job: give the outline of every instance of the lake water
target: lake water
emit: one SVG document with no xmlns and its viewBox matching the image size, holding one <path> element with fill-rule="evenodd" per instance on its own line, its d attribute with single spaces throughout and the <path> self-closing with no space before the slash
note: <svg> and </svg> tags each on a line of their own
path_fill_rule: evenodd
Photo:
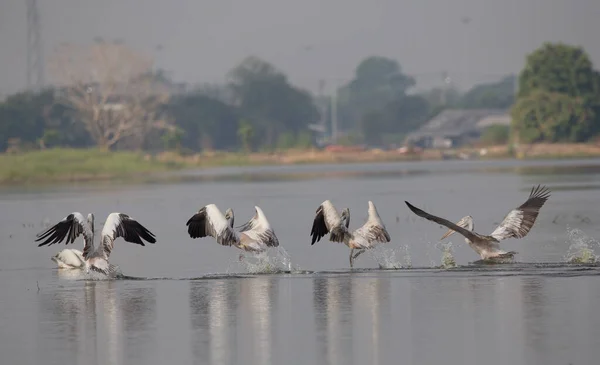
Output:
<svg viewBox="0 0 600 365">
<path fill-rule="evenodd" d="M 0 364 L 14 364 L 468 364 L 594 364 L 600 357 L 600 267 L 566 263 L 568 254 L 582 247 L 600 252 L 595 236 L 600 238 L 600 160 L 563 161 L 458 161 L 215 169 L 174 174 L 166 184 L 163 177 L 143 184 L 111 184 L 0 188 Z M 80 280 L 71 273 L 59 273 L 50 257 L 66 246 L 36 247 L 35 234 L 74 211 L 95 213 L 98 230 L 111 211 L 127 213 L 157 234 L 157 244 L 143 247 L 118 240 L 110 258 L 128 279 L 105 281 Z M 409 212 L 404 200 L 453 221 L 472 214 L 476 231 L 489 234 L 509 211 L 525 201 L 533 185 L 545 184 L 553 191 L 528 237 L 501 242 L 504 249 L 518 251 L 515 264 L 473 266 L 478 257 L 458 234 L 449 238 L 457 268 L 440 268 L 444 251 L 438 240 L 446 230 Z M 235 210 L 236 226 L 253 217 L 255 204 L 261 207 L 278 235 L 282 250 L 271 253 L 272 263 L 281 265 L 285 272 L 269 273 L 266 266 L 239 263 L 240 250 L 218 245 L 212 238 L 190 240 L 184 223 L 200 208 L 210 203 Z M 316 209 L 327 198 L 339 209 L 350 207 L 352 229 L 358 228 L 367 217 L 367 201 L 374 201 L 393 241 L 359 257 L 350 271 L 347 246 L 325 240 L 310 246 L 310 230 Z M 70 248 L 83 248 L 81 237 Z"/>
</svg>

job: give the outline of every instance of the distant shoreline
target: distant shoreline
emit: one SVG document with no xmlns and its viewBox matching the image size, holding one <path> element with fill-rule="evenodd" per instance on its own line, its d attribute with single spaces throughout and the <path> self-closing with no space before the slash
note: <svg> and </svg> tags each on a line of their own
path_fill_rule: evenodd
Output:
<svg viewBox="0 0 600 365">
<path fill-rule="evenodd" d="M 454 159 L 493 160 L 500 159 L 559 159 L 600 157 L 600 146 L 589 144 L 536 144 L 516 147 L 500 146 L 443 150 L 427 150 L 411 153 L 403 153 L 396 151 L 373 150 L 354 152 L 331 152 L 320 150 L 293 150 L 271 153 L 254 153 L 210 152 L 186 156 L 171 152 L 164 152 L 154 156 L 141 152 L 111 152 L 94 149 L 52 149 L 12 154 L 0 154 L 0 186 L 33 185 L 119 181 L 133 182 L 165 172 L 215 167 L 235 166 L 286 165 L 315 164 L 337 164 L 354 163 L 420 161 Z"/>
</svg>

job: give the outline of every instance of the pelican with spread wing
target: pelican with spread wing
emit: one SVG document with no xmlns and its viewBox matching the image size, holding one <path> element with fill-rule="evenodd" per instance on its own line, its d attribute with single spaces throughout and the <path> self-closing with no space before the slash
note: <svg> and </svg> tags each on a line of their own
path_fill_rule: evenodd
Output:
<svg viewBox="0 0 600 365">
<path fill-rule="evenodd" d="M 188 233 L 192 239 L 210 236 L 216 239 L 217 243 L 226 246 L 234 246 L 244 251 L 256 253 L 262 252 L 271 247 L 278 247 L 279 243 L 278 239 L 274 231 L 271 227 L 265 215 L 260 207 L 255 206 L 255 215 L 246 223 L 238 227 L 238 231 L 234 229 L 234 214 L 231 208 L 227 209 L 224 215 L 215 204 L 209 204 L 202 208 L 187 221 Z"/>
<path fill-rule="evenodd" d="M 350 212 L 348 208 L 344 209 L 340 215 L 330 200 L 325 200 L 319 207 L 316 212 L 311 231 L 312 240 L 311 245 L 318 241 L 327 234 L 329 233 L 329 240 L 333 242 L 345 243 L 351 249 L 349 259 L 351 268 L 355 259 L 366 250 L 373 248 L 376 244 L 390 242 L 390 237 L 384 224 L 381 219 L 373 202 L 368 201 L 368 218 L 365 224 L 351 233 L 348 229 L 350 220 Z M 354 255 L 354 249 L 358 251 Z"/>
<path fill-rule="evenodd" d="M 59 243 L 66 239 L 65 244 L 73 243 L 82 234 L 84 239 L 84 248 L 82 252 L 77 250 L 63 250 L 52 258 L 60 268 L 84 268 L 87 273 L 91 270 L 108 275 L 110 266 L 108 260 L 114 246 L 114 241 L 121 236 L 125 241 L 145 246 L 142 239 L 150 243 L 156 243 L 155 235 L 135 220 L 126 214 L 114 212 L 109 215 L 104 225 L 101 235 L 100 246 L 94 247 L 94 214 L 89 214 L 86 220 L 80 212 L 73 212 L 53 226 L 38 234 L 35 242 L 41 242 L 37 247 Z"/>
<path fill-rule="evenodd" d="M 517 252 L 512 251 L 508 252 L 500 249 L 499 242 L 509 238 L 522 238 L 526 236 L 532 228 L 541 208 L 550 196 L 550 190 L 545 187 L 540 187 L 539 185 L 531 190 L 528 200 L 517 208 L 510 211 L 496 229 L 488 236 L 474 232 L 474 225 L 473 218 L 469 216 L 464 217 L 455 224 L 445 219 L 430 214 L 420 209 L 415 207 L 405 200 L 405 202 L 412 212 L 421 217 L 445 226 L 450 229 L 440 238 L 443 239 L 456 232 L 464 236 L 466 241 L 472 249 L 479 254 L 482 260 L 513 258 Z"/>
</svg>

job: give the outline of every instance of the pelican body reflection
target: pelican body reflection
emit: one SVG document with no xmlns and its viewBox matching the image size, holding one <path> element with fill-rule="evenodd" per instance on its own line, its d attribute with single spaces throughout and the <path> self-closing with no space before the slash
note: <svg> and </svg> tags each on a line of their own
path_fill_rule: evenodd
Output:
<svg viewBox="0 0 600 365">
<path fill-rule="evenodd" d="M 30 322 L 36 330 L 33 363 L 130 364 L 188 363 L 197 364 L 379 364 L 397 363 L 416 364 L 433 363 L 488 364 L 555 363 L 594 363 L 600 353 L 600 320 L 595 314 L 600 295 L 600 282 L 592 276 L 566 277 L 509 276 L 493 277 L 468 273 L 442 273 L 430 276 L 387 271 L 383 272 L 318 273 L 307 276 L 277 275 L 193 280 L 117 281 L 67 281 L 62 286 L 46 287 L 29 298 L 37 298 L 38 313 Z M 13 297 L 2 301 L 14 307 Z M 0 343 L 3 354 L 10 349 Z M 18 323 L 25 329 L 28 322 Z"/>
<path fill-rule="evenodd" d="M 65 363 L 90 364 L 123 364 L 132 359 L 151 359 L 151 349 L 155 341 L 155 333 L 152 329 L 152 324 L 156 318 L 155 291 L 153 287 L 137 288 L 130 290 L 122 290 L 122 283 L 114 281 L 87 281 L 78 281 L 76 286 L 62 288 L 49 292 L 42 291 L 40 295 L 38 321 L 38 337 L 46 339 L 40 342 L 44 347 L 37 352 L 39 363 L 55 363 L 51 359 L 60 359 Z"/>
</svg>

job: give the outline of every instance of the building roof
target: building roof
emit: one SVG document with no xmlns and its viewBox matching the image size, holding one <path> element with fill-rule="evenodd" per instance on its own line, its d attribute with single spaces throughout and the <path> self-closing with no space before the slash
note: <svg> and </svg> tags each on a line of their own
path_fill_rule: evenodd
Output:
<svg viewBox="0 0 600 365">
<path fill-rule="evenodd" d="M 414 132 L 410 133 L 407 137 L 410 141 L 424 137 L 450 137 L 463 135 L 474 131 L 478 131 L 492 124 L 497 124 L 510 125 L 510 117 L 505 110 L 493 109 L 448 109 L 443 111 Z"/>
</svg>

